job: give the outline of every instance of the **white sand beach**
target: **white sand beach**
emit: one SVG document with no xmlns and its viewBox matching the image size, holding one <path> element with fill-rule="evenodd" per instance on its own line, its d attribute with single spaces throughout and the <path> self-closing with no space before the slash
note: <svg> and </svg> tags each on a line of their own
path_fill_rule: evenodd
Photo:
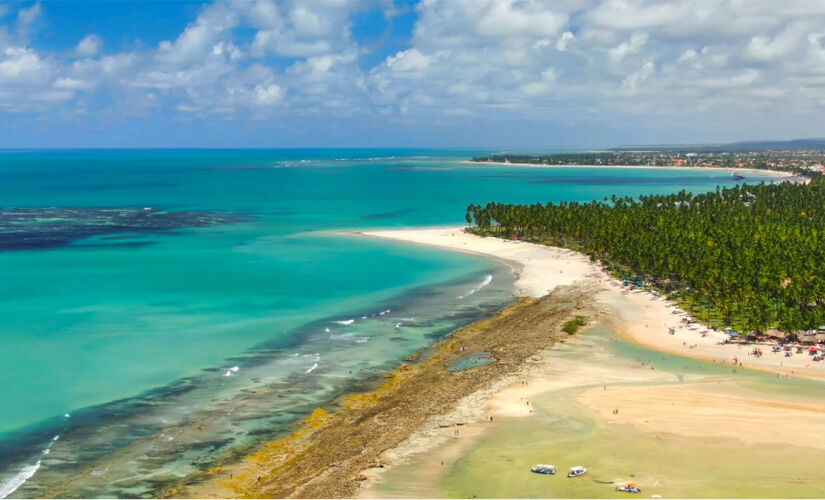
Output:
<svg viewBox="0 0 825 500">
<path fill-rule="evenodd" d="M 598 169 L 647 169 L 702 170 L 730 173 L 731 174 L 748 175 L 767 175 L 785 181 L 808 183 L 810 179 L 800 175 L 790 172 L 765 169 L 741 168 L 715 167 L 682 166 L 664 165 L 557 165 L 526 163 L 494 162 L 477 162 L 465 159 L 462 163 L 480 166 L 498 166 L 515 167 L 538 168 L 553 168 Z"/>
<path fill-rule="evenodd" d="M 515 267 L 518 274 L 516 282 L 517 294 L 527 297 L 543 296 L 556 287 L 579 282 L 597 282 L 603 289 L 598 298 L 600 304 L 612 311 L 609 321 L 613 330 L 627 340 L 652 349 L 694 358 L 732 365 L 736 358 L 736 364 L 748 368 L 773 371 L 783 376 L 801 376 L 811 378 L 825 378 L 825 363 L 814 363 L 808 354 L 794 354 L 786 358 L 783 353 L 773 353 L 768 346 L 760 346 L 764 354 L 760 357 L 752 356 L 748 347 L 732 344 L 722 344 L 726 334 L 713 331 L 698 323 L 688 325 L 682 322 L 683 318 L 689 318 L 688 314 L 663 298 L 648 292 L 623 288 L 619 282 L 606 274 L 599 265 L 580 253 L 565 249 L 497 238 L 476 236 L 465 232 L 459 227 L 430 228 L 371 231 L 359 233 L 368 236 L 485 255 L 507 261 Z"/>
</svg>

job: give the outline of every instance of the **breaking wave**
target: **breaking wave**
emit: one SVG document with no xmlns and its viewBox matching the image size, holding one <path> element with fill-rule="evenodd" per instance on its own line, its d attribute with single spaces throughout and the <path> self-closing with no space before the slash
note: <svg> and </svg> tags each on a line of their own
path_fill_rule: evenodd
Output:
<svg viewBox="0 0 825 500">
<path fill-rule="evenodd" d="M 460 295 L 456 298 L 463 299 L 479 291 L 483 288 L 487 286 L 492 282 L 493 276 L 488 274 L 483 281 L 477 286 L 467 292 L 463 295 Z"/>
<path fill-rule="evenodd" d="M 330 340 L 337 341 L 344 341 L 358 343 L 364 343 L 368 341 L 370 337 L 364 336 L 359 336 L 353 333 L 347 333 L 343 334 L 337 335 L 334 334 L 330 336 Z"/>
<path fill-rule="evenodd" d="M 0 482 L 0 500 L 5 498 L 13 493 L 37 472 L 41 465 L 41 459 L 37 459 L 36 463 L 22 467 L 19 472 L 4 482 Z M 53 437 L 46 448 L 41 451 L 42 455 L 49 455 L 52 445 L 59 439 L 60 435 L 58 434 Z"/>
</svg>

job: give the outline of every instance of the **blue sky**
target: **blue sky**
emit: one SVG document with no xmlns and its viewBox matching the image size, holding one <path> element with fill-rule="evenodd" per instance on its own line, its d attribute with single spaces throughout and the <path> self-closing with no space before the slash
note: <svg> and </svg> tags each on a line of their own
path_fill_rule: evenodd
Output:
<svg viewBox="0 0 825 500">
<path fill-rule="evenodd" d="M 223 0 L 211 2 L 139 1 L 0 2 L 0 147 L 498 147 L 519 148 L 600 147 L 620 144 L 710 142 L 771 138 L 823 137 L 821 118 L 825 98 L 825 1 L 702 0 L 682 2 L 634 0 L 440 0 L 404 1 L 382 0 Z"/>
</svg>

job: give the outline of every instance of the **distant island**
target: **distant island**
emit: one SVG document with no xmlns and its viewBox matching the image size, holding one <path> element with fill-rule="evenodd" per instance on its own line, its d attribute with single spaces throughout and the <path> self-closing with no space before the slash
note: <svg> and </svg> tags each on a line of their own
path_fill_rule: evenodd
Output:
<svg viewBox="0 0 825 500">
<path fill-rule="evenodd" d="M 485 156 L 472 157 L 471 162 L 484 163 L 518 164 L 542 166 L 639 166 L 756 169 L 780 171 L 804 175 L 809 177 L 820 175 L 825 167 L 825 140 L 805 140 L 786 143 L 772 143 L 760 142 L 713 146 L 638 146 L 633 150 L 621 148 L 604 151 L 567 152 L 542 155 L 530 155 L 518 153 L 501 153 Z M 768 145 L 783 145 L 787 146 L 783 149 L 771 149 Z M 797 148 L 803 146 L 810 147 L 805 149 Z"/>
</svg>

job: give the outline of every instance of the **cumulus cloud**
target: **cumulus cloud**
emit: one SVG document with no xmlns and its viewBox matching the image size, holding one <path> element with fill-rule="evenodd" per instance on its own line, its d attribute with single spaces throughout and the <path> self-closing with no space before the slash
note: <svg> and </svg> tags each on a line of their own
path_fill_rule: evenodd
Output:
<svg viewBox="0 0 825 500">
<path fill-rule="evenodd" d="M 365 4 L 354 2 L 319 1 L 315 2 L 283 1 L 263 0 L 246 5 L 242 10 L 249 23 L 257 29 L 250 49 L 257 55 L 273 54 L 290 57 L 308 57 L 326 54 L 351 48 L 352 43 L 348 29 L 351 15 L 365 8 Z"/>
<path fill-rule="evenodd" d="M 76 46 L 75 51 L 78 55 L 86 57 L 92 57 L 98 55 L 101 50 L 103 42 L 101 38 L 97 35 L 91 34 L 83 38 Z"/>
<path fill-rule="evenodd" d="M 42 13 L 42 8 L 39 2 L 27 8 L 21 8 L 17 14 L 17 18 L 18 28 L 22 30 L 28 29 L 37 19 Z"/>
<path fill-rule="evenodd" d="M 655 69 L 655 65 L 652 61 L 648 61 L 639 69 L 629 74 L 622 82 L 622 89 L 630 91 L 637 91 L 639 84 L 648 79 L 653 73 Z"/>
<path fill-rule="evenodd" d="M 257 102 L 264 105 L 271 105 L 275 104 L 281 100 L 283 93 L 283 89 L 279 86 L 275 84 L 271 84 L 269 85 L 257 85 L 255 88 L 255 94 Z"/>
<path fill-rule="evenodd" d="M 789 55 L 794 51 L 798 49 L 800 45 L 804 43 L 805 26 L 798 24 L 788 25 L 783 31 L 772 37 L 762 35 L 758 35 L 751 37 L 745 53 L 748 59 L 762 62 L 778 60 Z"/>
<path fill-rule="evenodd" d="M 558 51 L 565 51 L 569 42 L 571 42 L 575 37 L 573 33 L 569 31 L 565 31 L 558 39 L 555 46 Z"/>
<path fill-rule="evenodd" d="M 45 66 L 37 53 L 30 49 L 18 47 L 11 47 L 5 49 L 0 57 L 0 79 L 9 82 L 17 82 L 26 83 L 44 76 Z"/>
<path fill-rule="evenodd" d="M 608 51 L 609 56 L 612 62 L 617 63 L 621 62 L 626 56 L 631 55 L 638 54 L 643 45 L 649 40 L 647 33 L 633 33 L 628 41 L 622 43 Z"/>
<path fill-rule="evenodd" d="M 402 9 L 391 2 L 328 0 L 217 0 L 204 6 L 180 32 L 159 43 L 102 53 L 103 39 L 93 33 L 64 50 L 45 51 L 37 42 L 38 18 L 48 18 L 48 4 L 15 5 L 0 23 L 0 111 L 45 111 L 71 105 L 94 111 L 85 101 L 98 93 L 113 94 L 126 110 L 167 110 L 187 116 L 215 116 L 223 119 L 321 116 L 360 117 L 410 125 L 431 124 L 434 117 L 446 123 L 477 123 L 480 119 L 549 121 L 589 120 L 606 115 L 679 117 L 729 113 L 742 117 L 750 113 L 808 114 L 822 106 L 825 88 L 825 3 L 800 0 L 780 2 L 743 2 L 739 0 L 705 0 L 699 3 L 644 0 L 423 0 L 412 7 L 415 20 L 410 38 L 377 57 L 365 57 L 374 51 L 352 33 L 360 12 L 379 9 L 389 19 Z"/>
<path fill-rule="evenodd" d="M 87 90 L 92 89 L 94 85 L 90 82 L 74 78 L 66 77 L 58 78 L 54 83 L 54 88 L 64 90 Z"/>
<path fill-rule="evenodd" d="M 429 66 L 431 60 L 436 56 L 428 56 L 423 54 L 418 50 L 414 48 L 399 52 L 394 56 L 387 56 L 386 65 L 392 70 L 397 72 L 420 71 L 426 70 Z"/>
</svg>

